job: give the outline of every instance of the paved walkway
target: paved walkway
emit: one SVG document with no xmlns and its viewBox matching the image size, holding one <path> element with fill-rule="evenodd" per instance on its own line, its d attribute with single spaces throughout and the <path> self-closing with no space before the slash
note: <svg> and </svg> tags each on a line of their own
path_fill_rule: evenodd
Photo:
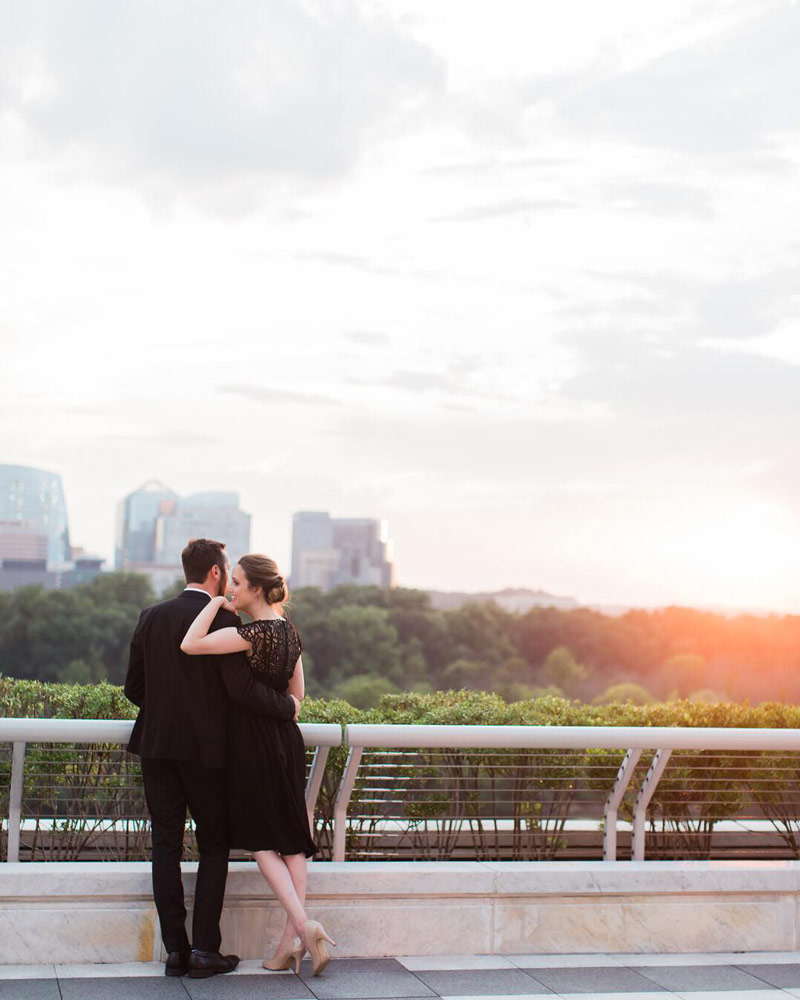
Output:
<svg viewBox="0 0 800 1000">
<path fill-rule="evenodd" d="M 308 961 L 303 963 L 301 974 L 264 972 L 258 962 L 243 962 L 237 973 L 205 980 L 165 978 L 161 964 L 65 966 L 0 966 L 0 1000 L 240 1000 L 409 1000 L 427 997 L 460 1000 L 505 997 L 524 998 L 556 997 L 609 1000 L 666 1000 L 677 997 L 693 1000 L 764 1000 L 800 996 L 800 952 L 712 955 L 581 955 L 404 957 L 397 959 L 340 959 L 332 961 L 322 976 L 313 979 Z"/>
</svg>

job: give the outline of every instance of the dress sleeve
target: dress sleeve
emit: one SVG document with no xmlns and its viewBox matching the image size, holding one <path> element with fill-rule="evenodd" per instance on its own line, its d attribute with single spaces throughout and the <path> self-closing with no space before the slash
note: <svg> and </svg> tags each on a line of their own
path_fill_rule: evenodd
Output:
<svg viewBox="0 0 800 1000">
<path fill-rule="evenodd" d="M 297 645 L 298 653 L 298 657 L 302 651 L 302 645 L 301 641 L 300 636 L 296 628 L 292 624 L 293 633 L 294 631 L 294 637 Z"/>
<path fill-rule="evenodd" d="M 249 622 L 251 623 L 237 625 L 236 629 L 240 636 L 248 642 L 253 643 L 254 639 L 258 636 L 259 632 L 258 624 L 255 622 Z"/>
</svg>

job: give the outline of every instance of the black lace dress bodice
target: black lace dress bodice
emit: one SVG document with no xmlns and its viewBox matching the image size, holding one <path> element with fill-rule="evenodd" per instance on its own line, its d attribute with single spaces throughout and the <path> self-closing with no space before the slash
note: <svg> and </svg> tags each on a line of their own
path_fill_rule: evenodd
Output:
<svg viewBox="0 0 800 1000">
<path fill-rule="evenodd" d="M 237 631 L 252 647 L 252 653 L 248 655 L 248 662 L 258 680 L 283 693 L 287 691 L 297 661 L 302 651 L 302 645 L 296 628 L 287 619 L 279 619 L 261 620 L 238 626 Z"/>
<path fill-rule="evenodd" d="M 290 720 L 261 716 L 232 703 L 229 728 L 228 759 L 229 806 L 231 846 L 252 851 L 273 850 L 284 855 L 303 854 L 311 858 L 317 851 L 309 827 L 305 803 L 306 755 L 303 737 L 296 723 Z M 294 625 L 284 619 L 255 620 L 237 627 L 238 633 L 252 645 L 247 660 L 256 680 L 282 693 L 286 693 L 302 649 L 300 638 Z"/>
</svg>

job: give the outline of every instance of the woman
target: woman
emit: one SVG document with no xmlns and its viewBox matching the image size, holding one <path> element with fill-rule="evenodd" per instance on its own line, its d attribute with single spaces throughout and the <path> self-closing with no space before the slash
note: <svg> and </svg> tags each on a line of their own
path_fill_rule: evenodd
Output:
<svg viewBox="0 0 800 1000">
<path fill-rule="evenodd" d="M 261 872 L 287 914 L 285 929 L 273 956 L 262 963 L 264 968 L 277 971 L 295 966 L 296 973 L 306 949 L 311 953 L 314 975 L 318 975 L 330 961 L 325 942 L 334 943 L 318 922 L 308 920 L 305 911 L 306 859 L 318 852 L 310 833 L 304 798 L 305 774 L 305 747 L 298 725 L 292 721 L 262 717 L 232 703 L 228 732 L 228 772 L 231 840 L 232 846 L 251 850 Z M 302 700 L 305 693 L 300 639 L 296 629 L 282 614 L 289 594 L 275 562 L 262 555 L 243 555 L 231 574 L 230 605 L 224 596 L 212 598 L 190 626 L 180 648 L 189 655 L 218 654 L 244 650 L 257 681 Z M 254 620 L 246 625 L 222 628 L 209 635 L 208 630 L 221 605 L 247 614 Z"/>
</svg>

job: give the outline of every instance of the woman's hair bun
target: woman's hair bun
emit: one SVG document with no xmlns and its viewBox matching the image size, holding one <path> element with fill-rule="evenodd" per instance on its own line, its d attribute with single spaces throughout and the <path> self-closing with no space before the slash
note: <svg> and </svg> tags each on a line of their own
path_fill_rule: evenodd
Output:
<svg viewBox="0 0 800 1000">
<path fill-rule="evenodd" d="M 266 601 L 270 604 L 284 604 L 288 599 L 288 587 L 274 560 L 262 555 L 254 554 L 249 554 L 239 558 L 239 563 L 251 587 L 261 587 Z"/>
</svg>

